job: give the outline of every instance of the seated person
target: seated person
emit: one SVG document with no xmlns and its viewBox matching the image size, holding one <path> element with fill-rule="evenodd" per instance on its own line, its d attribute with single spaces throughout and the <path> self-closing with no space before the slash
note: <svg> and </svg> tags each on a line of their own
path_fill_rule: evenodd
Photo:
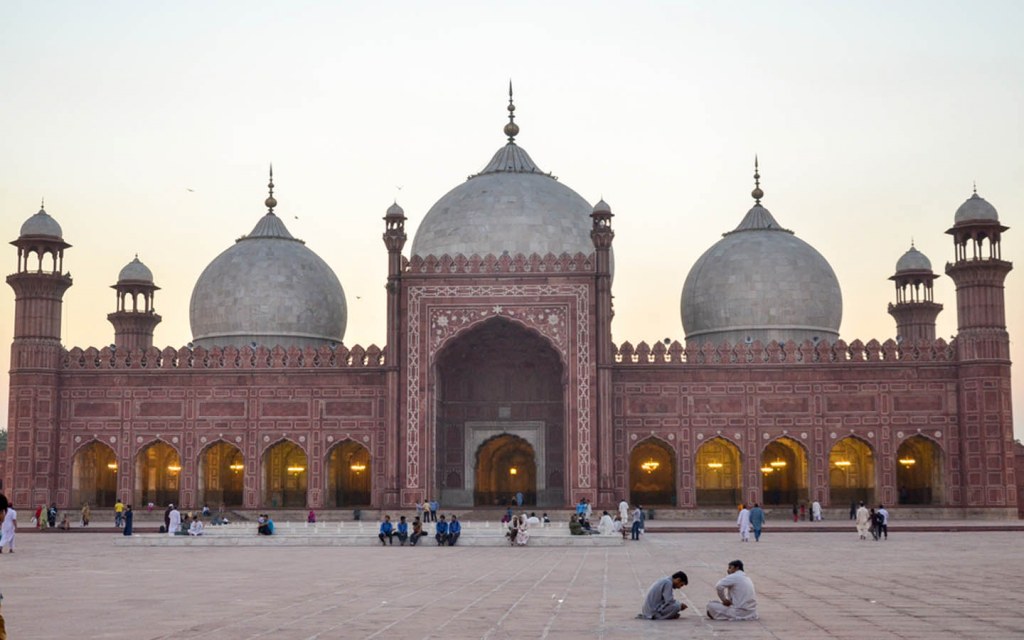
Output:
<svg viewBox="0 0 1024 640">
<path fill-rule="evenodd" d="M 527 524 L 530 526 L 541 525 L 541 520 L 537 516 L 535 512 L 531 512 L 527 520 Z"/>
<path fill-rule="evenodd" d="M 258 534 L 263 535 L 273 535 L 274 529 L 273 521 L 270 518 L 268 514 L 261 514 L 258 519 Z"/>
<path fill-rule="evenodd" d="M 64 513 L 62 520 L 58 527 L 60 529 L 66 531 L 70 529 L 70 522 L 69 524 L 67 513 Z"/>
<path fill-rule="evenodd" d="M 545 512 L 542 517 L 542 522 L 544 526 L 550 525 L 551 521 L 550 518 L 546 512 Z"/>
<path fill-rule="evenodd" d="M 200 517 L 196 517 L 192 522 L 187 533 L 191 536 L 198 536 L 203 535 L 204 531 L 204 524 Z"/>
<path fill-rule="evenodd" d="M 508 524 L 508 530 L 506 533 L 506 537 L 508 538 L 511 545 L 515 544 L 518 535 L 519 523 L 519 516 L 512 516 L 512 517 Z"/>
<path fill-rule="evenodd" d="M 394 533 L 393 524 L 391 523 L 389 515 L 385 515 L 383 520 L 380 525 L 379 530 L 378 537 L 382 546 L 385 546 L 385 538 L 387 538 L 389 544 L 393 544 L 393 539 Z"/>
<path fill-rule="evenodd" d="M 608 511 L 603 511 L 602 515 L 597 528 L 600 534 L 604 535 L 608 535 L 613 533 L 614 526 L 613 521 Z"/>
<path fill-rule="evenodd" d="M 651 620 L 661 620 L 676 619 L 680 617 L 680 612 L 687 606 L 674 599 L 673 590 L 682 588 L 688 584 L 688 579 L 685 573 L 680 570 L 671 575 L 658 580 L 650 587 L 642 606 L 642 613 L 636 617 Z"/>
<path fill-rule="evenodd" d="M 727 575 L 716 584 L 716 590 L 720 601 L 710 601 L 707 606 L 707 616 L 712 619 L 719 620 L 758 620 L 758 615 L 756 609 L 756 595 L 753 583 L 745 574 L 742 561 L 735 560 L 728 563 Z"/>
<path fill-rule="evenodd" d="M 409 536 L 408 524 L 405 516 L 400 516 L 400 520 L 397 526 L 395 534 L 398 538 L 401 546 L 405 545 Z"/>
<path fill-rule="evenodd" d="M 411 546 L 416 546 L 419 539 L 425 535 L 422 529 L 422 524 L 419 517 L 415 517 L 412 526 L 412 532 L 409 539 Z"/>
<path fill-rule="evenodd" d="M 447 539 L 449 528 L 444 515 L 440 515 L 440 520 L 436 523 L 435 530 L 435 539 L 438 546 L 443 546 L 447 543 L 448 537 Z"/>
<path fill-rule="evenodd" d="M 461 534 L 461 524 L 455 515 L 452 514 L 448 529 L 447 540 L 448 546 L 455 546 Z"/>
<path fill-rule="evenodd" d="M 578 520 L 577 516 L 573 514 L 570 519 L 569 523 L 569 527 L 571 535 L 585 535 L 586 533 Z"/>
<path fill-rule="evenodd" d="M 621 516 L 617 515 L 613 521 L 613 533 L 620 533 L 625 541 L 629 534 L 629 529 L 623 526 L 623 522 Z"/>
</svg>

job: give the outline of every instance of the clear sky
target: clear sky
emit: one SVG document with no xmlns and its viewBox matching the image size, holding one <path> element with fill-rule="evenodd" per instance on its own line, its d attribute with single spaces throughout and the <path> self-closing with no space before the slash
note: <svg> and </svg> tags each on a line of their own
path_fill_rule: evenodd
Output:
<svg viewBox="0 0 1024 640">
<path fill-rule="evenodd" d="M 385 332 L 383 213 L 396 197 L 415 230 L 432 203 L 483 166 L 502 143 L 508 78 L 516 87 L 518 140 L 543 170 L 552 172 L 592 203 L 603 197 L 616 212 L 615 342 L 683 338 L 678 298 L 689 267 L 749 209 L 753 155 L 760 154 L 764 202 L 780 223 L 820 250 L 836 270 L 845 298 L 841 335 L 845 340 L 894 337 L 896 324 L 886 312 L 895 262 L 914 240 L 941 274 L 954 252 L 946 231 L 976 179 L 979 193 L 995 205 L 1007 227 L 1002 257 L 1017 263 L 1006 284 L 1007 313 L 1014 360 L 1024 361 L 1024 33 L 1024 2 L 930 2 L 431 2 L 344 3 L 338 2 L 8 3 L 0 29 L 0 238 L 13 240 L 42 197 L 72 246 L 64 261 L 75 282 L 65 297 L 65 345 L 87 347 L 111 344 L 116 273 L 138 252 L 158 283 L 156 345 L 179 347 L 191 339 L 187 304 L 200 271 L 263 216 L 267 165 L 274 162 L 278 212 L 291 230 L 331 265 L 346 289 L 350 314 L 345 344 L 382 345 Z M 956 332 L 954 286 L 944 275 L 936 283 L 940 337 Z M 0 295 L 0 344 L 9 344 L 13 325 L 13 292 Z M 1016 435 L 1024 437 L 1024 376 L 1018 369 L 1014 383 Z M 7 374 L 0 381 L 0 401 L 7 406 Z M 8 247 L 8 274 L 16 268 L 16 251 Z M 9 369 L 9 350 L 2 348 L 0 370 Z"/>
</svg>

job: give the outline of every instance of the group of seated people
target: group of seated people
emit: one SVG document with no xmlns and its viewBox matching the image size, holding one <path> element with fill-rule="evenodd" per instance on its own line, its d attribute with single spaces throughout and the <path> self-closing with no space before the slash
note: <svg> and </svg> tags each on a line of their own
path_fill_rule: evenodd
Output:
<svg viewBox="0 0 1024 640">
<path fill-rule="evenodd" d="M 257 521 L 258 527 L 256 532 L 260 535 L 265 535 L 269 536 L 274 534 L 274 523 L 269 514 L 260 514 Z"/>
<path fill-rule="evenodd" d="M 570 517 L 569 526 L 571 535 L 590 535 L 595 534 L 606 535 L 621 534 L 624 540 L 629 533 L 627 528 L 623 527 L 621 517 L 617 515 L 613 520 L 608 511 L 604 511 L 596 528 L 593 527 L 588 518 L 584 515 L 578 515 L 574 514 Z"/>
<path fill-rule="evenodd" d="M 397 525 L 391 522 L 390 515 L 385 515 L 379 527 L 378 538 L 382 546 L 392 545 L 396 537 L 403 547 L 408 541 L 411 546 L 416 546 L 420 539 L 426 535 L 419 517 L 415 517 L 411 525 L 412 529 L 411 533 L 405 516 L 401 516 Z M 452 514 L 450 522 L 445 516 L 441 515 L 435 527 L 435 540 L 438 546 L 455 546 L 461 534 L 461 524 L 456 516 Z"/>
<path fill-rule="evenodd" d="M 743 562 L 738 559 L 728 563 L 726 576 L 717 582 L 715 589 L 718 599 L 709 602 L 706 607 L 706 617 L 715 620 L 758 620 L 755 588 L 750 578 L 745 574 Z M 673 574 L 657 580 L 650 588 L 645 598 L 641 613 L 636 617 L 651 620 L 667 620 L 680 618 L 682 612 L 687 606 L 674 599 L 673 590 L 685 587 L 688 583 L 687 575 L 682 571 L 678 571 Z"/>
</svg>

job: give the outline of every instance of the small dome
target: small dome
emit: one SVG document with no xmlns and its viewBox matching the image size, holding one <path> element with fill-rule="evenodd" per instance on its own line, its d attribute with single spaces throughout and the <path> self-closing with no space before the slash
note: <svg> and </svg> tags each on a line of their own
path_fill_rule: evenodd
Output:
<svg viewBox="0 0 1024 640">
<path fill-rule="evenodd" d="M 611 213 L 611 209 L 609 205 L 601 198 L 593 208 L 593 213 Z"/>
<path fill-rule="evenodd" d="M 737 344 L 741 342 L 797 341 L 838 338 L 842 312 L 842 294 L 836 275 L 824 257 L 810 245 L 780 226 L 768 210 L 756 203 L 733 232 L 726 234 L 697 260 L 686 278 L 681 297 L 681 315 L 687 341 Z"/>
<path fill-rule="evenodd" d="M 121 269 L 118 278 L 118 283 L 131 282 L 142 282 L 152 284 L 154 280 L 151 270 L 139 260 L 137 255 L 131 262 Z"/>
<path fill-rule="evenodd" d="M 989 203 L 975 192 L 956 210 L 954 223 L 958 224 L 973 221 L 998 221 L 998 215 L 996 209 Z"/>
<path fill-rule="evenodd" d="M 395 201 L 387 210 L 386 215 L 390 217 L 399 217 L 404 216 L 404 209 Z"/>
<path fill-rule="evenodd" d="M 206 347 L 231 345 L 241 347 L 253 342 L 267 346 L 315 346 L 342 341 L 347 323 L 347 307 L 344 291 L 335 273 L 319 256 L 290 234 L 281 219 L 269 211 L 256 225 L 250 234 L 239 239 L 210 263 L 200 276 L 194 288 L 190 305 L 190 319 L 194 343 Z"/>
<path fill-rule="evenodd" d="M 911 271 L 932 271 L 932 266 L 930 260 L 913 246 L 896 262 L 896 273 Z"/>
<path fill-rule="evenodd" d="M 21 227 L 20 232 L 20 237 L 46 237 L 61 240 L 63 239 L 61 226 L 45 210 L 41 208 L 38 212 L 26 220 Z"/>
</svg>

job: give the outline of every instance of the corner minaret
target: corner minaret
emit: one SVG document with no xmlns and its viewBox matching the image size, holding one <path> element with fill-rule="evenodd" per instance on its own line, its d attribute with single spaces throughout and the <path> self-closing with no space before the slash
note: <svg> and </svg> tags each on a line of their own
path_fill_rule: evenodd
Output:
<svg viewBox="0 0 1024 640">
<path fill-rule="evenodd" d="M 117 283 L 111 287 L 117 291 L 117 311 L 106 316 L 115 328 L 115 345 L 118 350 L 134 351 L 148 349 L 153 343 L 153 332 L 155 327 L 161 320 L 161 316 L 155 313 L 154 304 L 155 291 L 159 289 L 154 283 L 152 272 L 136 257 L 120 271 Z"/>
<path fill-rule="evenodd" d="M 613 437 L 613 401 L 612 368 L 614 361 L 611 328 L 611 322 L 614 315 L 611 287 L 612 283 L 612 260 L 611 251 L 614 234 L 612 227 L 613 214 L 608 204 L 602 198 L 594 207 L 591 214 L 592 224 L 590 235 L 595 248 L 595 303 L 596 311 L 594 325 L 597 372 L 597 395 L 596 418 L 598 453 L 598 502 L 604 504 L 613 504 L 617 496 L 625 495 L 620 488 L 615 488 Z"/>
<path fill-rule="evenodd" d="M 895 318 L 897 326 L 897 341 L 915 344 L 921 341 L 934 341 L 936 336 L 936 318 L 943 306 L 934 302 L 933 295 L 933 282 L 938 276 L 933 272 L 930 260 L 914 247 L 912 242 L 911 248 L 897 261 L 895 274 L 888 279 L 895 281 L 896 293 L 896 303 L 888 305 L 888 313 Z"/>
<path fill-rule="evenodd" d="M 400 419 L 401 409 L 400 377 L 405 366 L 405 343 L 402 332 L 402 277 L 404 257 L 402 253 L 407 237 L 405 230 L 406 217 L 402 208 L 396 201 L 387 210 L 384 218 L 385 230 L 382 237 L 388 252 L 387 306 L 385 360 L 388 369 L 386 375 L 389 401 L 386 406 L 385 416 L 389 442 L 398 443 L 401 439 Z M 400 485 L 398 465 L 388 467 L 382 499 L 384 504 L 390 507 L 397 506 L 401 498 L 399 490 Z"/>
<path fill-rule="evenodd" d="M 63 271 L 64 250 L 72 246 L 64 241 L 60 225 L 42 208 L 22 225 L 18 239 L 10 243 L 18 249 L 18 271 L 6 278 L 15 293 L 14 337 L 11 354 L 9 419 L 8 424 L 10 442 L 18 445 L 9 447 L 4 485 L 15 504 L 25 505 L 47 503 L 60 498 L 56 493 L 57 433 L 59 371 L 61 352 L 61 326 L 63 295 L 72 284 L 71 276 Z"/>
</svg>

